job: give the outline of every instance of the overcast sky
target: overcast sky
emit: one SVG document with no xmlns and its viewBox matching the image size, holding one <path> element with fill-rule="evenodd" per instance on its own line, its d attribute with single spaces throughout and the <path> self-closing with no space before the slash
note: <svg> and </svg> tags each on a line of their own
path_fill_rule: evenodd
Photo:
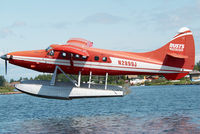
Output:
<svg viewBox="0 0 200 134">
<path fill-rule="evenodd" d="M 180 28 L 185 26 L 191 29 L 194 35 L 196 47 L 196 62 L 200 60 L 200 0 L 137 0 L 139 1 L 131 0 L 53 0 L 35 0 L 31 1 L 25 0 L 0 0 L 0 55 L 10 52 L 15 51 L 31 50 L 44 49 L 51 44 L 64 44 L 70 37 L 79 37 L 87 39 L 94 42 L 94 47 L 107 49 L 120 50 L 134 52 L 144 52 L 156 49 L 164 45 L 172 39 L 172 38 Z M 6 77 L 9 81 L 11 78 L 18 79 L 21 77 L 33 77 L 39 73 L 8 64 L 8 74 Z M 0 59 L 0 75 L 4 75 L 4 61 Z"/>
</svg>

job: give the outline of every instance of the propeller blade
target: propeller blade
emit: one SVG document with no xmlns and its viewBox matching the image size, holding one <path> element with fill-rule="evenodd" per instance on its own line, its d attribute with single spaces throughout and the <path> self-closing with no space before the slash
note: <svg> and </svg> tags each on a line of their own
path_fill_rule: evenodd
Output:
<svg viewBox="0 0 200 134">
<path fill-rule="evenodd" d="M 5 73 L 7 76 L 7 60 L 5 60 Z"/>
</svg>

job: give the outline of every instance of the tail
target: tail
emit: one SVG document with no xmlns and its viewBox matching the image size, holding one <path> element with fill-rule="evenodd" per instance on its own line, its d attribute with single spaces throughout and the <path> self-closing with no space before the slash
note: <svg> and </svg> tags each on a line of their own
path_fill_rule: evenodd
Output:
<svg viewBox="0 0 200 134">
<path fill-rule="evenodd" d="M 151 58 L 159 61 L 163 61 L 162 65 L 162 69 L 170 70 L 174 70 L 177 72 L 173 73 L 175 72 L 164 73 L 165 78 L 169 80 L 176 80 L 181 78 L 188 74 L 189 72 L 193 70 L 195 62 L 195 46 L 193 37 L 192 33 L 189 28 L 183 27 L 178 32 L 178 33 L 172 40 L 162 47 L 161 48 L 154 51 L 145 53 L 145 55 Z"/>
</svg>

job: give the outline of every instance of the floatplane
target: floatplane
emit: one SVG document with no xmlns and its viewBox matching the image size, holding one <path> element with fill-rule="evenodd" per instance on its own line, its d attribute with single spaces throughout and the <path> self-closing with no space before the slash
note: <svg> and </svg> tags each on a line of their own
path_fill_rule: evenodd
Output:
<svg viewBox="0 0 200 134">
<path fill-rule="evenodd" d="M 108 76 L 113 75 L 162 75 L 169 80 L 176 80 L 183 77 L 193 70 L 195 59 L 195 47 L 192 33 L 189 28 L 183 27 L 178 32 L 167 44 L 160 48 L 151 52 L 139 53 L 119 51 L 115 51 L 95 48 L 93 46 L 93 42 L 79 38 L 73 38 L 67 41 L 66 44 L 61 45 L 55 44 L 50 45 L 47 49 L 43 50 L 21 51 L 8 53 L 0 57 L 5 60 L 6 74 L 7 72 L 7 61 L 12 64 L 37 71 L 49 73 L 53 73 L 51 81 L 25 81 L 20 84 L 15 85 L 16 89 L 22 92 L 32 95 L 40 97 L 59 99 L 90 98 L 88 97 L 118 97 L 124 96 L 124 91 L 123 87 L 113 86 L 107 84 Z M 105 84 L 102 85 L 92 84 L 92 75 L 100 75 L 105 76 Z M 63 73 L 70 82 L 63 83 L 55 81 L 58 73 Z M 81 82 L 81 75 L 88 75 L 89 77 L 88 83 Z M 78 77 L 74 79 L 73 75 L 77 75 Z"/>
</svg>

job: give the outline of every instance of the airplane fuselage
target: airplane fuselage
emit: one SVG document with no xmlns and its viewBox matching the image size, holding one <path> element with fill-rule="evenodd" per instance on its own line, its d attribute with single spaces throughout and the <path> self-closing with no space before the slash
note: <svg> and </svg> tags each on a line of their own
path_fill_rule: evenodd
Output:
<svg viewBox="0 0 200 134">
<path fill-rule="evenodd" d="M 38 71 L 43 72 L 53 73 L 55 69 L 55 66 L 60 66 L 66 73 L 71 74 L 78 74 L 79 70 L 84 75 L 89 75 L 90 71 L 95 75 L 104 75 L 107 73 L 110 75 L 120 75 L 143 74 L 153 74 L 174 73 L 178 73 L 182 72 L 181 68 L 175 67 L 166 66 L 162 65 L 162 60 L 154 60 L 147 57 L 141 56 L 141 54 L 126 52 L 118 51 L 114 51 L 102 49 L 90 48 L 86 48 L 90 56 L 89 57 L 83 56 L 76 54 L 69 53 L 57 51 L 50 51 L 42 50 L 28 51 L 9 53 L 9 55 L 12 55 L 12 59 L 8 61 L 13 64 L 34 70 Z M 187 71 L 189 70 L 184 70 Z"/>
</svg>

